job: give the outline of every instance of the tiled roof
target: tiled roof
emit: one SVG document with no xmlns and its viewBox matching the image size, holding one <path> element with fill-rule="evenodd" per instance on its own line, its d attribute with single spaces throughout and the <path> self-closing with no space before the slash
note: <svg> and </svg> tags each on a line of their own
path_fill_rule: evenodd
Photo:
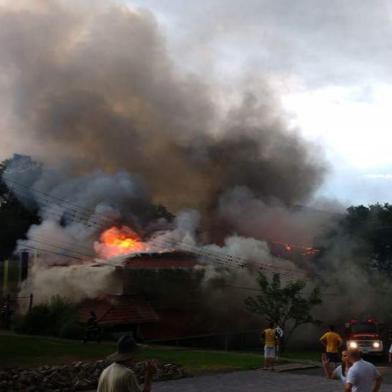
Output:
<svg viewBox="0 0 392 392">
<path fill-rule="evenodd" d="M 185 312 L 173 311 L 164 311 L 160 313 L 160 320 L 159 324 L 146 326 L 143 329 L 143 334 L 146 339 L 167 339 L 192 335 L 191 329 L 193 320 L 191 316 Z"/>
<path fill-rule="evenodd" d="M 95 312 L 97 316 L 97 320 L 100 325 L 140 324 L 144 323 L 155 322 L 160 319 L 154 309 L 142 298 L 134 296 L 109 296 L 92 300 L 88 300 L 82 303 L 79 312 L 81 322 L 86 322 L 90 316 L 91 311 Z"/>
<path fill-rule="evenodd" d="M 175 252 L 149 253 L 142 253 L 131 256 L 125 261 L 124 265 L 129 269 L 192 269 L 199 264 L 197 259 L 194 255 L 184 252 L 173 251 Z"/>
</svg>

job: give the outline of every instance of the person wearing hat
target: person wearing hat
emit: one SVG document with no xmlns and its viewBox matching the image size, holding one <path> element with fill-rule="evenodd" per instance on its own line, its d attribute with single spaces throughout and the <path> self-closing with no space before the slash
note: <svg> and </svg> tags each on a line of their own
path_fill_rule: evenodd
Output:
<svg viewBox="0 0 392 392">
<path fill-rule="evenodd" d="M 152 378 L 156 368 L 152 362 L 147 362 L 146 368 L 144 388 L 143 389 L 139 386 L 136 375 L 129 367 L 134 361 L 134 355 L 140 350 L 134 339 L 129 335 L 125 335 L 120 338 L 117 344 L 118 348 L 116 352 L 110 355 L 107 359 L 113 362 L 111 365 L 104 369 L 100 376 L 98 386 L 97 392 L 151 392 L 151 386 Z"/>
</svg>

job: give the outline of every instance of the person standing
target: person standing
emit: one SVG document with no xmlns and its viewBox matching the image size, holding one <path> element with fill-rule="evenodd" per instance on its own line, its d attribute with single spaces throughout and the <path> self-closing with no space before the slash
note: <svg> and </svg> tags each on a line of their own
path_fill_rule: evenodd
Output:
<svg viewBox="0 0 392 392">
<path fill-rule="evenodd" d="M 269 327 L 263 331 L 264 343 L 264 364 L 263 368 L 264 370 L 268 370 L 269 369 L 274 370 L 274 366 L 276 351 L 275 352 L 276 346 L 276 331 L 275 331 L 273 323 L 269 323 Z"/>
<path fill-rule="evenodd" d="M 382 382 L 382 378 L 379 372 L 376 367 L 372 364 L 362 359 L 361 355 L 359 350 L 349 350 L 349 360 L 352 364 L 347 374 L 345 388 L 345 392 L 376 392 L 380 389 Z"/>
<path fill-rule="evenodd" d="M 98 386 L 97 392 L 150 392 L 151 388 L 152 378 L 156 368 L 152 362 L 147 362 L 145 373 L 145 377 L 144 388 L 142 389 L 138 383 L 135 373 L 128 367 L 134 363 L 134 355 L 140 350 L 134 339 L 129 335 L 125 335 L 120 338 L 118 342 L 118 351 L 106 358 L 114 363 L 104 369 L 100 376 Z"/>
<path fill-rule="evenodd" d="M 324 334 L 320 339 L 320 342 L 324 345 L 325 349 L 326 356 L 329 364 L 333 363 L 335 368 L 340 361 L 339 354 L 339 347 L 343 344 L 343 340 L 339 334 L 335 332 L 335 327 L 332 325 L 329 326 L 329 331 Z"/>
<path fill-rule="evenodd" d="M 327 378 L 332 379 L 336 379 L 340 380 L 345 386 L 347 373 L 349 369 L 352 365 L 350 360 L 349 359 L 349 354 L 347 350 L 343 350 L 342 353 L 341 364 L 332 371 L 329 365 L 329 362 L 327 358 L 325 353 L 323 353 L 321 358 L 324 371 Z"/>
<path fill-rule="evenodd" d="M 94 311 L 90 311 L 90 316 L 88 320 L 87 319 L 87 324 L 85 334 L 85 336 L 83 340 L 83 343 L 87 343 L 89 340 L 93 340 L 94 338 L 99 344 L 101 340 L 101 333 L 96 314 Z"/>
<path fill-rule="evenodd" d="M 8 295 L 4 304 L 1 311 L 1 319 L 2 319 L 4 324 L 4 328 L 8 330 L 11 326 L 11 321 L 13 313 L 10 302 L 10 296 Z"/>
<path fill-rule="evenodd" d="M 284 332 L 282 328 L 278 325 L 277 325 L 275 329 L 276 341 L 275 356 L 275 360 L 278 360 L 279 355 L 283 352 L 284 344 Z"/>
</svg>

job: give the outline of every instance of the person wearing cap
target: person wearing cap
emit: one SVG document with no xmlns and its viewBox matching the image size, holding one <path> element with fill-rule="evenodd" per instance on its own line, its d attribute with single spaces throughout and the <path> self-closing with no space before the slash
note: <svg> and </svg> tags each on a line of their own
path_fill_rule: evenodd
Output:
<svg viewBox="0 0 392 392">
<path fill-rule="evenodd" d="M 120 338 L 117 344 L 118 348 L 116 352 L 109 356 L 107 359 L 113 362 L 112 364 L 103 370 L 99 379 L 97 392 L 150 392 L 151 390 L 152 377 L 156 369 L 152 362 L 147 362 L 145 377 L 144 388 L 141 388 L 138 382 L 135 374 L 129 367 L 134 361 L 134 356 L 139 350 L 139 348 L 132 336 L 126 335 Z"/>
</svg>

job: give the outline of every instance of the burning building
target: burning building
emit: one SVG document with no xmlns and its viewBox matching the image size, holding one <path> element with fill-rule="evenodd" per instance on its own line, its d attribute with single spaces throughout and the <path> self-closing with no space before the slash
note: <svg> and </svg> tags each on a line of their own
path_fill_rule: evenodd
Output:
<svg viewBox="0 0 392 392">
<path fill-rule="evenodd" d="M 254 273 L 260 268 L 268 272 L 280 272 L 283 276 L 300 277 L 307 271 L 306 266 L 317 251 L 308 247 L 290 245 L 286 242 L 264 241 L 249 237 L 231 236 L 232 222 L 216 231 L 221 237 L 217 244 L 208 243 L 209 231 L 203 230 L 200 213 L 194 210 L 184 210 L 174 216 L 161 207 L 154 206 L 141 189 L 139 181 L 124 172 L 113 176 L 97 173 L 59 184 L 59 190 L 77 198 L 73 202 L 40 189 L 21 187 L 19 180 L 8 179 L 10 186 L 21 199 L 25 198 L 39 206 L 42 223 L 31 226 L 26 239 L 19 242 L 18 249 L 23 253 L 27 251 L 34 255 L 27 278 L 21 284 L 20 297 L 28 298 L 33 292 L 35 303 L 48 301 L 52 296 L 59 295 L 81 305 L 81 320 L 85 322 L 90 310 L 96 313 L 101 324 L 110 331 L 131 330 L 147 339 L 171 339 L 221 332 L 226 329 L 233 313 L 239 316 L 230 325 L 234 330 L 247 329 L 253 322 L 244 309 L 243 300 L 255 286 Z M 15 170 L 20 173 L 30 172 L 30 158 L 17 156 L 5 178 Z M 38 178 L 45 178 L 49 173 L 38 167 Z M 302 262 L 302 272 L 294 265 Z"/>
<path fill-rule="evenodd" d="M 96 313 L 100 324 L 109 327 L 113 330 L 130 329 L 137 335 L 147 339 L 172 339 L 180 337 L 195 335 L 202 332 L 209 332 L 205 325 L 201 330 L 200 320 L 201 316 L 200 310 L 202 270 L 197 270 L 199 263 L 196 256 L 186 252 L 178 251 L 164 251 L 157 253 L 137 253 L 127 256 L 120 266 L 114 267 L 119 285 L 117 295 L 108 295 L 82 302 L 81 315 L 84 320 L 88 317 L 88 312 L 92 310 Z M 95 268 L 102 268 L 101 264 Z"/>
<path fill-rule="evenodd" d="M 249 279 L 246 283 L 254 285 L 245 263 L 249 262 L 243 250 L 230 251 L 230 246 L 238 247 L 238 240 L 226 245 L 228 249 L 223 252 L 221 248 L 191 245 L 185 241 L 180 242 L 172 232 L 158 232 L 148 240 L 144 241 L 135 231 L 126 226 L 112 226 L 101 233 L 93 245 L 98 257 L 70 262 L 70 253 L 59 256 L 58 252 L 51 252 L 50 247 L 46 247 L 46 252 L 36 254 L 35 260 L 30 263 L 30 277 L 22 283 L 22 291 L 25 296 L 31 291 L 37 301 L 49 300 L 51 295 L 64 295 L 80 305 L 80 313 L 81 321 L 87 321 L 90 312 L 94 311 L 101 326 L 112 332 L 131 330 L 138 336 L 147 339 L 178 339 L 206 334 L 219 334 L 226 330 L 226 316 L 234 310 L 237 315 L 244 313 L 239 319 L 243 320 L 242 327 L 248 329 L 252 322 L 251 318 L 245 312 L 242 305 L 242 298 L 246 293 L 238 293 L 224 305 L 224 310 L 218 308 L 232 296 L 230 292 L 238 280 Z M 268 260 L 259 260 L 259 267 L 270 269 L 279 268 L 278 260 L 274 260 L 274 266 L 265 262 Z M 257 249 L 257 257 L 270 257 L 266 244 L 264 255 Z M 241 328 L 235 322 L 232 326 L 234 330 Z M 288 263 L 281 260 L 281 267 Z M 279 251 L 282 244 L 276 244 Z M 283 269 L 281 273 L 286 274 L 287 270 Z M 92 291 L 93 282 L 97 285 Z M 217 299 L 217 292 L 222 298 Z M 234 268 L 236 272 L 230 272 Z"/>
<path fill-rule="evenodd" d="M 19 151 L 34 154 L 34 159 L 19 154 L 10 159 L 1 179 L 26 208 L 36 211 L 39 219 L 18 243 L 17 251 L 30 250 L 38 255 L 21 287 L 21 295 L 32 292 L 36 302 L 45 301 L 54 295 L 61 295 L 75 302 L 107 297 L 102 307 L 106 323 L 115 310 L 105 311 L 120 294 L 119 306 L 125 310 L 123 299 L 127 296 L 144 311 L 133 317 L 151 328 L 179 305 L 193 313 L 197 302 L 207 309 L 216 303 L 215 312 L 229 319 L 221 304 L 242 304 L 242 294 L 222 287 L 228 284 L 254 287 L 254 272 L 259 267 L 290 273 L 295 266 L 285 258 L 301 249 L 266 244 L 265 239 L 290 245 L 289 235 L 296 234 L 295 244 L 309 244 L 321 224 L 318 220 L 307 226 L 300 212 L 292 213 L 292 207 L 309 201 L 323 180 L 325 165 L 318 148 L 304 140 L 289 124 L 267 80 L 239 85 L 232 97 L 220 101 L 228 92 L 210 75 L 190 75 L 175 62 L 157 21 L 151 14 L 109 1 L 86 8 L 83 1 L 72 3 L 54 0 L 42 3 L 31 2 L 15 7 L 7 1 L 0 11 L 1 83 L 6 83 L 2 97 L 3 129 Z"/>
</svg>

